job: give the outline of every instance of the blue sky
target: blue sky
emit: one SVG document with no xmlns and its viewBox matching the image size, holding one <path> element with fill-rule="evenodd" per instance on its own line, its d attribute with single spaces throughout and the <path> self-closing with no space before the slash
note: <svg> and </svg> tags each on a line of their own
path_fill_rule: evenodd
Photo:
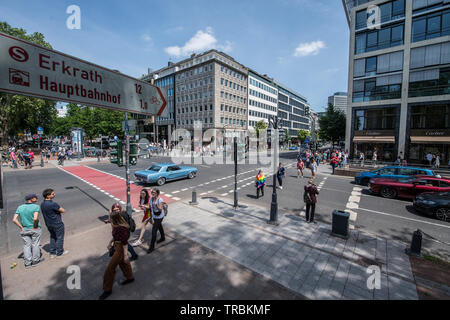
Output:
<svg viewBox="0 0 450 320">
<path fill-rule="evenodd" d="M 263 74 L 267 74 L 306 97 L 315 111 L 322 111 L 327 102 L 327 97 L 337 91 L 347 91 L 349 34 L 345 13 L 340 0 L 221 0 L 174 0 L 158 1 L 154 0 L 118 1 L 15 0 L 11 1 L 0 0 L 0 21 L 5 21 L 14 27 L 21 27 L 30 32 L 42 32 L 54 49 L 136 77 L 146 73 L 148 68 L 157 69 L 167 65 L 169 59 L 174 62 L 180 61 L 194 51 L 201 52 L 214 48 L 225 52 L 241 63 Z M 81 30 L 69 30 L 65 25 L 69 16 L 66 12 L 67 7 L 74 4 L 81 8 Z"/>
</svg>

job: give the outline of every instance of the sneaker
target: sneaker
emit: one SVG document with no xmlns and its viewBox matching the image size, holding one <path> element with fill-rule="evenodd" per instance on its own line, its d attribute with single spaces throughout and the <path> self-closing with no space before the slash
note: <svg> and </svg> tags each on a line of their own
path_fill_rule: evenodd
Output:
<svg viewBox="0 0 450 320">
<path fill-rule="evenodd" d="M 35 267 L 41 263 L 45 260 L 44 258 L 40 258 L 40 260 L 34 263 L 32 263 L 32 267 Z"/>
<path fill-rule="evenodd" d="M 134 247 L 141 245 L 142 245 L 142 241 L 140 240 L 135 241 L 132 245 Z"/>
<path fill-rule="evenodd" d="M 155 243 L 161 243 L 165 241 L 165 238 L 162 238 Z"/>
<path fill-rule="evenodd" d="M 154 248 L 150 248 L 147 250 L 147 254 L 149 254 L 153 252 L 154 250 Z"/>
<path fill-rule="evenodd" d="M 283 188 L 284 187 L 280 186 L 280 189 L 283 190 Z"/>
<path fill-rule="evenodd" d="M 31 264 L 29 265 L 25 265 L 25 269 L 29 269 L 33 267 L 32 266 Z"/>
<path fill-rule="evenodd" d="M 56 258 L 59 258 L 63 256 L 68 254 L 69 252 L 70 251 L 66 250 L 60 255 L 57 255 Z"/>
<path fill-rule="evenodd" d="M 112 294 L 112 291 L 105 291 L 99 296 L 99 300 L 104 300 Z"/>
<path fill-rule="evenodd" d="M 55 259 L 56 258 L 56 254 L 50 254 L 50 259 Z"/>
<path fill-rule="evenodd" d="M 137 255 L 134 257 L 129 258 L 130 263 L 132 261 L 138 260 L 139 256 Z"/>
</svg>

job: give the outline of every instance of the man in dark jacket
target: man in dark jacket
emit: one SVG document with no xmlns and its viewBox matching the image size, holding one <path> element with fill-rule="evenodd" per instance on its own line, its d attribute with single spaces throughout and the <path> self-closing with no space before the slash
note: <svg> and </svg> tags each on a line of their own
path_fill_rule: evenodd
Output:
<svg viewBox="0 0 450 320">
<path fill-rule="evenodd" d="M 317 195 L 319 195 L 319 191 L 318 191 L 316 186 L 313 182 L 313 180 L 309 180 L 308 185 L 304 187 L 305 192 L 306 214 L 306 219 L 307 223 L 316 223 L 314 220 L 315 209 L 317 201 Z"/>
</svg>

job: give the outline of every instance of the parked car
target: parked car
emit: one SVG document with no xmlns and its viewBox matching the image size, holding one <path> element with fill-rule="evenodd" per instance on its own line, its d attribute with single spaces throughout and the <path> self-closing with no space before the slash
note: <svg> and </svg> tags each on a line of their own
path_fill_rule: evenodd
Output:
<svg viewBox="0 0 450 320">
<path fill-rule="evenodd" d="M 291 150 L 298 150 L 298 147 L 296 146 L 292 146 L 288 149 Z"/>
<path fill-rule="evenodd" d="M 438 219 L 444 221 L 450 221 L 450 192 L 439 192 L 437 193 L 424 193 L 416 197 L 413 204 L 414 208 L 418 211 L 425 214 L 430 216 L 434 216 Z"/>
<path fill-rule="evenodd" d="M 370 191 L 374 194 L 382 195 L 382 197 L 391 199 L 399 197 L 413 199 L 421 193 L 430 192 L 450 192 L 450 179 L 445 179 L 429 176 L 417 176 L 413 177 L 397 179 L 370 179 Z"/>
<path fill-rule="evenodd" d="M 155 164 L 150 167 L 146 170 L 139 171 L 135 172 L 136 179 L 140 182 L 147 183 L 155 183 L 159 186 L 163 185 L 168 181 L 176 180 L 185 178 L 192 179 L 196 177 L 198 169 L 193 167 L 181 167 L 173 163 L 161 163 L 159 164 Z"/>
<path fill-rule="evenodd" d="M 355 177 L 355 183 L 361 185 L 367 186 L 371 179 L 377 178 L 390 179 L 394 179 L 407 178 L 413 176 L 420 175 L 435 176 L 433 170 L 421 168 L 392 166 L 388 166 L 376 170 L 358 173 Z"/>
</svg>

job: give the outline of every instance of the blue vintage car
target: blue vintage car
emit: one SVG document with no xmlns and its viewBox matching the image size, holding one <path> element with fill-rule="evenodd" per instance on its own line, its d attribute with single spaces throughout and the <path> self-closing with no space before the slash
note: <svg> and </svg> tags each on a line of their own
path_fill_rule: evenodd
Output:
<svg viewBox="0 0 450 320">
<path fill-rule="evenodd" d="M 136 180 L 143 183 L 155 183 L 159 186 L 164 185 L 168 181 L 176 180 L 185 178 L 192 179 L 197 175 L 198 169 L 193 167 L 182 167 L 177 165 L 173 163 L 162 163 L 158 164 L 155 164 L 145 170 L 135 172 Z"/>
<path fill-rule="evenodd" d="M 423 175 L 436 176 L 432 170 L 423 168 L 410 167 L 388 166 L 389 167 L 384 167 L 376 170 L 358 173 L 355 177 L 355 183 L 362 185 L 367 186 L 372 178 L 397 179 L 403 178 L 407 178 L 411 176 L 419 175 Z"/>
</svg>

